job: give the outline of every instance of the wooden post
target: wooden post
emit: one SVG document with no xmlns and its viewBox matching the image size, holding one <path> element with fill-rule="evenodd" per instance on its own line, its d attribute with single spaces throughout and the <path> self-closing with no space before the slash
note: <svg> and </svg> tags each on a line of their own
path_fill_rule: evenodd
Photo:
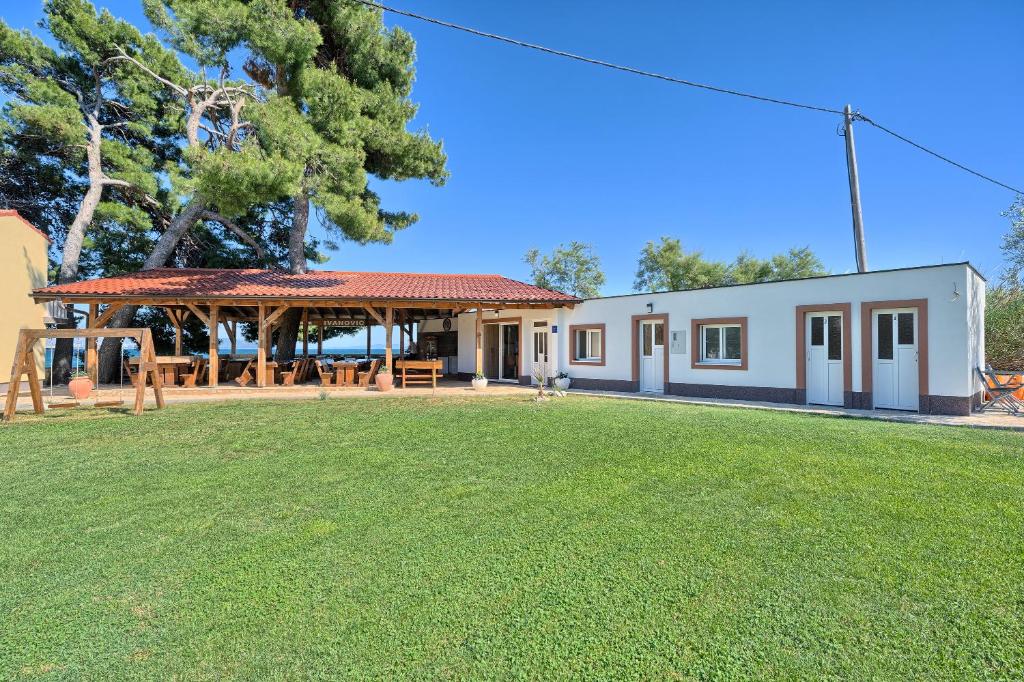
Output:
<svg viewBox="0 0 1024 682">
<path fill-rule="evenodd" d="M 218 387 L 219 377 L 219 306 L 213 303 L 210 307 L 209 340 L 208 383 L 209 387 Z"/>
<path fill-rule="evenodd" d="M 98 387 L 97 338 L 86 338 L 85 370 L 93 384 Z M 91 329 L 96 322 L 98 317 L 98 304 L 89 304 L 89 309 L 86 327 Z"/>
<path fill-rule="evenodd" d="M 267 344 L 266 340 L 267 332 L 265 320 L 266 320 L 266 309 L 264 303 L 258 303 L 258 328 L 257 351 L 257 386 L 261 388 L 265 387 L 267 353 Z"/>
<path fill-rule="evenodd" d="M 230 335 L 230 349 L 231 355 L 235 355 L 237 352 L 237 333 L 238 321 L 231 322 Z"/>
<path fill-rule="evenodd" d="M 388 305 L 385 311 L 385 330 L 386 335 L 385 339 L 385 365 L 390 371 L 392 368 L 392 332 L 394 313 L 392 306 Z"/>
<path fill-rule="evenodd" d="M 309 358 L 308 345 L 309 324 L 308 319 L 308 307 L 304 307 L 302 314 L 302 331 L 303 335 L 302 346 L 302 354 L 304 358 Z"/>
<path fill-rule="evenodd" d="M 406 333 L 404 321 L 404 313 L 400 310 L 398 314 L 399 330 L 399 357 L 404 359 L 405 351 L 405 333 Z"/>
<path fill-rule="evenodd" d="M 24 361 L 26 357 L 26 345 L 28 340 L 25 331 L 20 331 L 18 340 L 12 364 L 10 377 L 3 416 L 4 421 L 9 421 L 13 418 L 16 408 L 21 379 L 23 373 Z"/>
<path fill-rule="evenodd" d="M 371 355 L 371 324 L 368 318 L 366 325 L 366 354 L 368 360 Z"/>
<path fill-rule="evenodd" d="M 174 354 L 178 356 L 182 355 L 182 330 L 181 325 L 183 320 L 173 308 L 165 308 L 165 311 L 174 329 L 175 335 L 175 347 Z"/>
<path fill-rule="evenodd" d="M 475 328 L 475 371 L 478 375 L 483 373 L 483 360 L 482 337 L 482 319 L 483 313 L 482 304 L 478 304 L 476 313 Z"/>
</svg>

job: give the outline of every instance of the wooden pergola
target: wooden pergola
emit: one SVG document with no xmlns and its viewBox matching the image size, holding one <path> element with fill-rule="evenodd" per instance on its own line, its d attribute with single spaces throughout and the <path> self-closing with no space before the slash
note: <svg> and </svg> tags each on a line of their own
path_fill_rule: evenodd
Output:
<svg viewBox="0 0 1024 682">
<path fill-rule="evenodd" d="M 165 310 L 175 330 L 175 353 L 181 355 L 182 325 L 192 315 L 209 328 L 209 387 L 218 386 L 220 329 L 224 329 L 233 355 L 236 351 L 239 323 L 254 323 L 257 330 L 257 386 L 264 387 L 273 334 L 289 310 L 301 310 L 302 355 L 309 356 L 309 328 L 338 325 L 367 327 L 380 324 L 385 330 L 385 365 L 393 367 L 393 327 L 399 327 L 399 352 L 404 355 L 406 335 L 412 341 L 413 325 L 427 319 L 476 311 L 476 371 L 482 371 L 482 324 L 483 312 L 508 309 L 547 309 L 573 306 L 579 299 L 494 275 L 418 275 L 398 273 L 309 273 L 316 278 L 268 271 L 244 271 L 164 269 L 38 289 L 32 293 L 37 302 L 58 300 L 67 305 L 88 306 L 87 329 L 103 329 L 120 309 L 127 305 L 156 307 Z M 371 296 L 330 296 L 334 289 L 341 295 L 360 288 L 348 281 L 358 278 L 383 282 Z M 85 369 L 95 378 L 97 360 L 95 336 L 87 341 Z M 441 294 L 452 288 L 455 295 L 411 297 L 406 292 L 429 293 L 433 283 Z M 317 354 L 322 354 L 323 334 L 317 334 Z M 268 296 L 246 292 L 251 288 L 267 289 Z M 466 277 L 455 287 L 443 280 Z M 147 286 L 154 272 L 160 274 L 159 282 Z M 323 285 L 324 279 L 338 278 L 338 284 Z M 230 279 L 231 287 L 218 284 Z M 273 280 L 275 284 L 264 285 L 264 280 Z M 371 350 L 367 333 L 367 354 Z"/>
</svg>

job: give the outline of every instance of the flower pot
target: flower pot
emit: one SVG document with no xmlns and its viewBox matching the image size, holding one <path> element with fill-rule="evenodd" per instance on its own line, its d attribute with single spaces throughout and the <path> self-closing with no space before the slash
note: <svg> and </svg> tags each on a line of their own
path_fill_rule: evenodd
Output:
<svg viewBox="0 0 1024 682">
<path fill-rule="evenodd" d="M 474 390 L 482 390 L 487 387 L 488 382 L 487 378 L 474 378 L 470 381 Z"/>
<path fill-rule="evenodd" d="M 89 377 L 78 377 L 70 380 L 68 387 L 69 393 L 77 400 L 81 400 L 87 398 L 93 389 L 93 383 Z"/>
<path fill-rule="evenodd" d="M 561 392 L 567 391 L 571 383 L 571 379 L 567 377 L 562 378 L 555 378 L 554 383 L 555 387 Z"/>
<path fill-rule="evenodd" d="M 390 391 L 393 387 L 393 375 L 390 373 L 378 373 L 374 379 L 379 391 Z"/>
</svg>

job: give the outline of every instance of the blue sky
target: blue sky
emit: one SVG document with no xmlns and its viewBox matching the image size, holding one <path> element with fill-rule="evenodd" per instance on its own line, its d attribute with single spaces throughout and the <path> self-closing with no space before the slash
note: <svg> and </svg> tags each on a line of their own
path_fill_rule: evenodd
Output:
<svg viewBox="0 0 1024 682">
<path fill-rule="evenodd" d="M 337 269 L 500 273 L 522 279 L 529 277 L 521 255 L 532 246 L 546 251 L 572 238 L 593 243 L 607 273 L 606 295 L 630 292 L 639 252 L 645 242 L 667 234 L 715 259 L 730 259 L 743 249 L 761 257 L 795 246 L 810 246 L 834 273 L 854 269 L 843 139 L 835 133 L 839 118 L 719 95 L 615 72 L 481 39 L 402 17 L 387 16 L 387 21 L 407 27 L 418 41 L 418 76 L 413 98 L 422 105 L 416 123 L 445 141 L 452 179 L 441 189 L 422 182 L 377 183 L 388 207 L 418 212 L 422 219 L 387 246 L 342 245 L 326 267 Z M 1022 84 L 1024 4 L 1016 0 L 980 2 L 661 2 L 643 3 L 521 1 L 514 3 L 390 0 L 395 6 L 558 48 L 698 81 L 837 108 L 849 102 L 882 124 L 1010 184 L 1024 186 L 1023 143 L 1016 133 L 1024 98 Z M 862 124 L 857 135 L 869 263 L 875 269 L 971 259 L 989 278 L 1000 273 L 999 243 L 1008 223 L 1001 215 L 1014 195 L 963 173 Z M 38 20 L 40 3 L 30 1 L 4 7 L 2 17 L 14 27 L 31 27 Z M 99 1 L 113 12 L 143 22 L 139 1 Z"/>
</svg>

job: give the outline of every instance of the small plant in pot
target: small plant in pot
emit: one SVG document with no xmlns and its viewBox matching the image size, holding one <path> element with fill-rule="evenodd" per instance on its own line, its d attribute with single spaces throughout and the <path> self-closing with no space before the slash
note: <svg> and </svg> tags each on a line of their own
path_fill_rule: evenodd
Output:
<svg viewBox="0 0 1024 682">
<path fill-rule="evenodd" d="M 87 373 L 82 371 L 76 371 L 72 373 L 68 386 L 69 393 L 77 400 L 81 400 L 87 398 L 93 389 L 93 382 Z"/>
<path fill-rule="evenodd" d="M 390 391 L 393 387 L 393 376 L 391 373 L 390 368 L 383 364 L 379 369 L 376 375 L 375 380 L 378 390 L 383 391 Z"/>
<path fill-rule="evenodd" d="M 484 374 L 477 372 L 472 379 L 471 382 L 473 389 L 478 390 L 483 390 L 488 385 L 488 380 Z"/>
<path fill-rule="evenodd" d="M 571 384 L 571 380 L 568 374 L 564 371 L 557 374 L 554 380 L 555 387 L 561 392 L 567 391 Z"/>
</svg>

